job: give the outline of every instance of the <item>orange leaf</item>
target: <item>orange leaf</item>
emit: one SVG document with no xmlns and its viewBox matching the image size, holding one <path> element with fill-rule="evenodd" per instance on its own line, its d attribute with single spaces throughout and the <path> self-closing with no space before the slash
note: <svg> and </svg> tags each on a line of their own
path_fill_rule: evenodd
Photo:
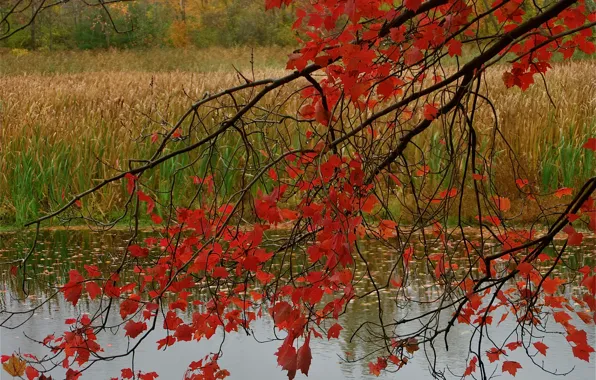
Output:
<svg viewBox="0 0 596 380">
<path fill-rule="evenodd" d="M 516 185 L 521 189 L 526 186 L 529 182 L 527 179 L 516 179 Z"/>
<path fill-rule="evenodd" d="M 5 371 L 9 374 L 14 377 L 21 377 L 24 375 L 25 371 L 27 365 L 25 361 L 21 359 L 14 355 L 12 355 L 9 359 L 2 364 Z"/>
<path fill-rule="evenodd" d="M 539 342 L 535 342 L 533 345 L 542 355 L 546 356 L 546 352 L 549 347 L 544 344 L 545 343 Z"/>
<path fill-rule="evenodd" d="M 521 369 L 522 367 L 518 362 L 510 361 L 504 361 L 502 367 L 502 371 L 504 372 L 508 372 L 513 376 L 515 377 L 518 369 Z"/>
<path fill-rule="evenodd" d="M 573 192 L 573 190 L 572 188 L 564 187 L 555 191 L 554 196 L 558 198 L 560 198 L 567 195 L 571 196 Z"/>
<path fill-rule="evenodd" d="M 542 287 L 547 294 L 555 294 L 558 288 L 564 281 L 559 278 L 551 278 L 549 277 L 544 280 L 542 284 Z"/>
</svg>

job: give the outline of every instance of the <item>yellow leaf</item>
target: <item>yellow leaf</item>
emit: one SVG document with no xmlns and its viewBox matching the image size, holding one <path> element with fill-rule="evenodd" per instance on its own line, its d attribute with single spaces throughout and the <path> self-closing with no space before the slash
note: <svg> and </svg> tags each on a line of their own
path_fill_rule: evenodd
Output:
<svg viewBox="0 0 596 380">
<path fill-rule="evenodd" d="M 27 365 L 25 361 L 13 355 L 9 360 L 2 364 L 5 371 L 9 374 L 14 377 L 19 377 L 23 376 Z"/>
</svg>

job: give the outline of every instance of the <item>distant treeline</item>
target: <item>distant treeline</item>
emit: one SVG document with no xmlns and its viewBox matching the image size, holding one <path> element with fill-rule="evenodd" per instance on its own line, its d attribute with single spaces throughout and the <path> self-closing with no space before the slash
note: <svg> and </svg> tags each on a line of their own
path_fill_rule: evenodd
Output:
<svg viewBox="0 0 596 380">
<path fill-rule="evenodd" d="M 292 9 L 264 11 L 264 1 L 260 0 L 142 0 L 144 1 L 126 2 L 111 5 L 108 13 L 100 7 L 90 7 L 81 2 L 68 2 L 41 12 L 30 27 L 15 34 L 6 40 L 0 42 L 0 47 L 9 48 L 50 50 L 79 49 L 124 48 L 167 46 L 181 47 L 186 46 L 206 47 L 215 46 L 231 47 L 244 45 L 259 46 L 283 46 L 295 44 L 295 39 L 291 26 L 294 21 L 294 13 Z M 14 17 L 11 21 L 12 26 L 16 27 L 27 19 Z M 3 6 L 0 1 L 0 14 Z"/>
</svg>

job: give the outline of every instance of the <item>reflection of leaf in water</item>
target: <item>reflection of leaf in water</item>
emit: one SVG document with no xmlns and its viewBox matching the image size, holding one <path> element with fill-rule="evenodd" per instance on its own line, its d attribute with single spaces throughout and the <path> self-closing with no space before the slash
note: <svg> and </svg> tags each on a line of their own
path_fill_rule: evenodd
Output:
<svg viewBox="0 0 596 380">
<path fill-rule="evenodd" d="M 20 377 L 24 375 L 25 370 L 26 366 L 26 362 L 17 357 L 13 355 L 5 362 L 2 365 L 5 371 L 9 374 L 14 377 Z"/>
</svg>

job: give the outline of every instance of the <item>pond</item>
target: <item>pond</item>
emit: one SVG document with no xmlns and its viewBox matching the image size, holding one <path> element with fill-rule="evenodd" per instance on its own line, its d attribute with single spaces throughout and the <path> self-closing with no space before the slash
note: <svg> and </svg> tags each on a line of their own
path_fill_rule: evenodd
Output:
<svg viewBox="0 0 596 380">
<path fill-rule="evenodd" d="M 62 284 L 67 282 L 68 270 L 92 263 L 100 263 L 104 268 L 113 265 L 114 257 L 125 247 L 127 236 L 123 231 L 98 234 L 85 231 L 43 231 L 39 242 L 39 248 L 30 261 L 34 270 L 29 287 L 30 296 L 26 301 L 18 300 L 22 295 L 19 284 L 11 277 L 7 268 L 2 268 L 0 306 L 2 321 L 7 316 L 6 311 L 25 310 L 37 304 L 51 293 L 48 284 Z M 309 375 L 310 379 L 372 379 L 367 363 L 374 358 L 352 361 L 371 351 L 370 343 L 361 339 L 349 340 L 352 333 L 365 321 L 378 319 L 377 303 L 372 299 L 363 298 L 352 302 L 339 322 L 344 328 L 339 339 L 328 341 L 324 339 L 312 339 L 311 344 L 313 358 Z M 276 340 L 271 319 L 263 318 L 252 325 L 250 336 L 243 331 L 226 335 L 223 341 L 223 356 L 220 360 L 220 366 L 230 371 L 232 379 L 284 379 L 287 375 L 277 365 L 275 353 L 281 342 Z M 40 340 L 50 333 L 64 332 L 64 321 L 81 313 L 95 311 L 96 303 L 83 297 L 75 308 L 61 296 L 41 306 L 26 324 L 16 329 L 0 329 L 0 351 L 4 355 L 17 351 L 41 355 L 47 353 L 31 339 Z M 140 345 L 135 356 L 135 368 L 146 372 L 157 371 L 162 379 L 182 379 L 188 365 L 210 353 L 219 351 L 223 335 L 217 334 L 209 340 L 197 342 L 180 342 L 164 351 L 158 351 L 156 341 L 166 335 L 158 329 L 151 337 Z M 562 334 L 545 335 L 543 341 L 549 348 L 547 357 L 535 356 L 533 361 L 553 372 L 563 373 L 573 370 L 566 378 L 590 380 L 596 378 L 593 353 L 590 363 L 573 358 L 569 345 Z M 461 375 L 465 368 L 472 331 L 468 326 L 456 324 L 448 336 L 449 350 L 445 350 L 441 338 L 436 353 L 437 368 L 445 370 L 447 378 L 457 378 L 451 373 Z M 424 352 L 429 347 L 421 347 L 415 358 L 397 373 L 381 373 L 380 379 L 406 378 L 415 379 L 432 379 Z M 7 261 L 26 251 L 31 240 L 31 235 L 11 233 L 0 235 L 0 260 Z M 100 362 L 90 367 L 83 375 L 83 379 L 106 379 L 119 376 L 121 368 L 131 367 L 131 357 L 127 357 L 108 362 Z M 530 360 L 521 349 L 510 353 L 506 360 L 518 361 L 522 366 L 516 377 L 522 379 L 561 379 L 559 375 L 546 373 Z M 129 344 L 121 330 L 99 335 L 99 341 L 107 356 L 125 352 Z M 364 254 L 376 264 L 374 270 L 383 271 L 384 263 L 392 261 L 391 253 L 375 243 L 364 244 Z M 398 308 L 394 302 L 383 302 L 385 317 L 397 320 L 410 313 L 417 313 L 432 305 L 417 304 L 409 309 Z M 421 299 L 430 299 L 437 286 L 423 280 L 422 274 L 419 281 L 411 281 L 407 290 L 412 296 Z M 507 319 L 497 327 L 488 328 L 494 341 L 501 341 L 514 330 L 515 322 Z M 595 244 L 591 240 L 573 259 L 583 261 L 585 256 L 593 257 Z M 573 324 L 587 331 L 590 343 L 594 345 L 595 329 L 578 319 Z M 57 368 L 51 373 L 55 379 L 64 378 L 64 370 Z M 566 286 L 563 292 L 568 299 L 574 291 L 572 286 Z M 488 374 L 499 364 L 486 361 Z M 18 326 L 18 317 L 12 320 L 10 326 Z M 548 327 L 556 331 L 557 324 Z M 296 378 L 305 378 L 301 373 Z"/>
</svg>

